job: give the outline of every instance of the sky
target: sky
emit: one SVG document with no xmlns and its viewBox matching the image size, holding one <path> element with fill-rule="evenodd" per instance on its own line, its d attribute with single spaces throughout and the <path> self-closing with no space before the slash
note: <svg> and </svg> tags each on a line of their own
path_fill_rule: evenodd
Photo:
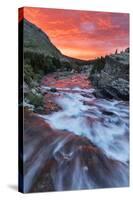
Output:
<svg viewBox="0 0 133 200">
<path fill-rule="evenodd" d="M 116 48 L 119 51 L 123 50 L 129 46 L 129 15 L 124 13 L 95 12 L 89 11 L 64 10 L 54 9 L 34 8 L 30 8 L 26 7 L 24 10 L 24 17 L 31 22 L 43 30 L 49 37 L 52 43 L 65 55 L 77 58 L 86 60 L 93 59 L 97 57 L 106 55 L 115 52 Z"/>
</svg>

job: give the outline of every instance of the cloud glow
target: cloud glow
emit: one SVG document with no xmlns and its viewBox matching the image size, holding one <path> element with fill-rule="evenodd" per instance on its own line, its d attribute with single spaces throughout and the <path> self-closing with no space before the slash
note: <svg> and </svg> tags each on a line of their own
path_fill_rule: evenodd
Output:
<svg viewBox="0 0 133 200">
<path fill-rule="evenodd" d="M 129 46 L 129 14 L 117 13 L 98 12 L 86 11 L 82 11 L 64 10 L 52 9 L 34 8 L 30 8 L 26 7 L 24 10 L 24 17 L 31 22 L 36 25 L 44 31 L 49 37 L 54 44 L 62 53 L 72 57 L 83 59 L 92 59 L 99 56 L 103 56 L 109 54 L 113 52 L 117 49 L 119 51 Z"/>
</svg>

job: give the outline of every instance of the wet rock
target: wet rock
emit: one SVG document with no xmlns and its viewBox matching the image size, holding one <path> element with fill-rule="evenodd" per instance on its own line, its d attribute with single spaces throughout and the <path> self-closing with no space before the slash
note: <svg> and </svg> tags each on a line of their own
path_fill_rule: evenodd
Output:
<svg viewBox="0 0 133 200">
<path fill-rule="evenodd" d="M 39 176 L 39 180 L 38 178 L 37 180 L 30 192 L 41 192 L 48 191 L 46 192 L 50 191 L 54 191 L 54 187 L 51 175 L 50 173 L 43 172 L 45 173 L 42 172 L 40 178 Z"/>
<path fill-rule="evenodd" d="M 111 116 L 115 114 L 114 113 L 110 111 L 102 110 L 102 113 L 105 115 Z"/>
<path fill-rule="evenodd" d="M 46 95 L 45 93 L 44 102 L 44 112 L 45 114 L 49 114 L 53 112 L 57 112 L 57 111 L 61 110 L 61 109 L 57 103 L 56 103 L 55 99 L 57 96 L 58 95 L 54 94 L 47 93 Z"/>
<path fill-rule="evenodd" d="M 53 87 L 53 88 L 50 89 L 51 92 L 57 92 L 57 89 Z"/>
<path fill-rule="evenodd" d="M 84 137 L 79 136 L 67 131 L 63 131 L 52 129 L 48 123 L 43 119 L 39 117 L 35 114 L 31 112 L 25 110 L 24 137 L 24 172 L 25 170 L 24 179 L 25 191 L 36 192 L 54 191 L 83 189 L 113 187 L 128 186 L 128 166 L 118 161 L 107 158 L 103 151 L 95 145 L 88 139 Z"/>
</svg>

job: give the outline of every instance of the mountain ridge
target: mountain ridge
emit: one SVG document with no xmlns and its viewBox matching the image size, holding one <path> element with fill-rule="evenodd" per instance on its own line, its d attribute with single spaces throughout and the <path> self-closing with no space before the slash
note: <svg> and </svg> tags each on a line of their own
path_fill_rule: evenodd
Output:
<svg viewBox="0 0 133 200">
<path fill-rule="evenodd" d="M 24 30 L 24 51 L 40 51 L 38 52 L 43 53 L 47 56 L 55 56 L 59 58 L 60 60 L 70 62 L 78 62 L 76 63 L 81 64 L 85 63 L 85 64 L 89 62 L 89 60 L 84 60 L 68 56 L 63 54 L 53 43 L 47 34 L 40 28 L 26 19 L 27 18 L 23 18 L 19 23 L 20 28 L 23 28 Z"/>
<path fill-rule="evenodd" d="M 24 35 L 24 50 L 30 50 L 34 51 L 37 50 L 37 51 L 45 53 L 47 55 L 53 54 L 55 56 L 59 56 L 61 53 L 52 43 L 49 38 L 47 34 L 42 31 L 42 30 L 32 23 L 28 21 L 28 20 L 24 18 L 20 23 L 23 23 Z M 45 52 L 45 47 L 48 50 L 46 51 Z"/>
</svg>

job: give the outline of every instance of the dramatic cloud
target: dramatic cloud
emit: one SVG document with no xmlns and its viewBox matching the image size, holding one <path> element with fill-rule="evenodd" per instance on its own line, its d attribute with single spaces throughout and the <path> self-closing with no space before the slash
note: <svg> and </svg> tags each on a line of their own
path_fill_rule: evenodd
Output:
<svg viewBox="0 0 133 200">
<path fill-rule="evenodd" d="M 117 13 L 98 12 L 86 11 L 63 10 L 55 9 L 30 8 L 28 7 L 24 9 L 24 16 L 25 18 L 39 27 L 48 35 L 57 48 L 59 48 L 62 53 L 72 57 L 75 57 L 83 59 L 90 59 L 111 53 L 118 49 L 119 51 L 129 46 L 129 14 Z"/>
</svg>

